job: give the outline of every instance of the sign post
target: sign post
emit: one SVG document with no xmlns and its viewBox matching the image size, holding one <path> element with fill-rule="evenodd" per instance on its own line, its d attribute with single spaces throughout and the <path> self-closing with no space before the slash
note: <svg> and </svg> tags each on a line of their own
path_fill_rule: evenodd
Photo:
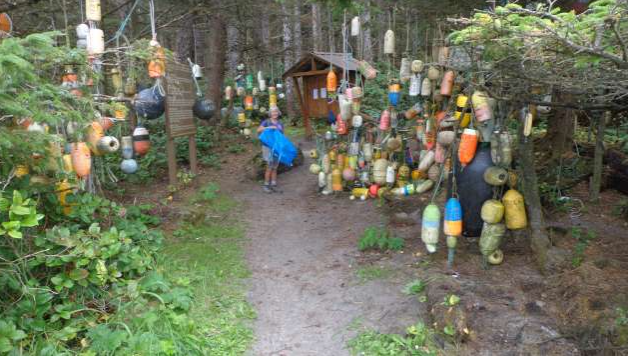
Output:
<svg viewBox="0 0 628 356">
<path fill-rule="evenodd" d="M 176 149 L 175 140 L 178 137 L 188 137 L 190 170 L 195 174 L 198 174 L 197 157 L 197 151 L 195 138 L 197 130 L 193 113 L 193 106 L 195 102 L 196 94 L 192 78 L 192 74 L 189 66 L 179 63 L 175 61 L 169 60 L 166 66 L 165 86 L 166 96 L 166 122 L 167 142 L 166 147 L 168 164 L 169 182 L 172 186 L 177 183 Z"/>
</svg>

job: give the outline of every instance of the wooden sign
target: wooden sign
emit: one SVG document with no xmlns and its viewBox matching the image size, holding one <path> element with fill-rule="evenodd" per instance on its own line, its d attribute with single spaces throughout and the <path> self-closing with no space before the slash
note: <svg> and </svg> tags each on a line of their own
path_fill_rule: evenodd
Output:
<svg viewBox="0 0 628 356">
<path fill-rule="evenodd" d="M 188 137 L 189 151 L 190 155 L 189 160 L 192 173 L 198 174 L 197 159 L 197 153 L 195 137 L 197 131 L 196 124 L 194 120 L 193 107 L 196 97 L 195 88 L 190 68 L 186 65 L 170 60 L 166 63 L 166 74 L 164 80 L 164 86 L 166 93 L 166 117 L 167 149 L 168 163 L 170 184 L 176 184 L 177 180 L 176 153 L 176 149 L 174 140 L 178 137 Z"/>
</svg>

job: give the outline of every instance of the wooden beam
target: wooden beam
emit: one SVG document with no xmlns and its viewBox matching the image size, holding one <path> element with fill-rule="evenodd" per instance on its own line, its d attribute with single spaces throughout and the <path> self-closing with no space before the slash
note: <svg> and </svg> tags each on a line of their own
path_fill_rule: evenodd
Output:
<svg viewBox="0 0 628 356">
<path fill-rule="evenodd" d="M 313 76 L 318 75 L 326 74 L 330 71 L 326 69 L 323 70 L 319 70 L 304 72 L 299 72 L 291 74 L 290 76 L 295 77 Z"/>
<path fill-rule="evenodd" d="M 304 102 L 298 78 L 293 76 L 292 78 L 294 82 L 299 102 L 301 107 L 307 139 L 311 139 L 312 135 L 312 129 L 310 124 L 309 115 L 309 111 L 306 103 Z"/>
</svg>

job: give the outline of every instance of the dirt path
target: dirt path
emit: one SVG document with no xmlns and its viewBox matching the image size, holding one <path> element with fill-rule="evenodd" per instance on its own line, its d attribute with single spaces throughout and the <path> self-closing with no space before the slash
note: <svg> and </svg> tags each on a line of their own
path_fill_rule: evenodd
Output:
<svg viewBox="0 0 628 356">
<path fill-rule="evenodd" d="M 246 210 L 248 233 L 248 261 L 252 274 L 249 298 L 258 313 L 255 329 L 257 340 L 251 351 L 251 355 L 347 355 L 346 343 L 356 332 L 357 326 L 374 327 L 385 332 L 399 332 L 417 321 L 420 308 L 416 299 L 402 294 L 394 280 L 403 276 L 360 282 L 356 276 L 355 258 L 359 255 L 356 247 L 357 239 L 366 226 L 381 223 L 372 220 L 376 215 L 372 202 L 352 202 L 345 197 L 339 198 L 318 196 L 307 164 L 279 177 L 284 194 L 265 195 L 255 182 L 232 187 L 235 197 L 242 202 Z"/>
</svg>

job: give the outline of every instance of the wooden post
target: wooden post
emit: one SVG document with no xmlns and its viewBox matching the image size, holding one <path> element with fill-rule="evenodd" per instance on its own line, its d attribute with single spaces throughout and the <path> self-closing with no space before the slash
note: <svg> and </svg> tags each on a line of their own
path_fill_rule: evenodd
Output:
<svg viewBox="0 0 628 356">
<path fill-rule="evenodd" d="M 307 139 L 311 139 L 312 135 L 312 129 L 310 123 L 309 114 L 307 106 L 307 103 L 304 102 L 303 97 L 299 83 L 298 78 L 293 76 L 292 78 L 294 82 L 299 102 L 301 107 Z"/>
<path fill-rule="evenodd" d="M 596 145 L 594 153 L 593 174 L 590 180 L 590 187 L 589 200 L 592 202 L 598 202 L 601 188 L 603 168 L 604 144 L 604 138 L 606 127 L 606 122 L 610 117 L 610 111 L 607 111 L 597 119 L 597 126 Z"/>
<path fill-rule="evenodd" d="M 198 172 L 197 153 L 197 147 L 195 137 L 196 139 L 195 135 L 191 135 L 193 136 L 189 136 L 189 159 L 191 172 L 195 175 L 197 175 L 199 171 Z"/>
<path fill-rule="evenodd" d="M 176 185 L 177 181 L 177 174 L 176 153 L 176 149 L 175 145 L 174 138 L 168 136 L 166 145 L 168 166 L 168 176 L 170 185 Z"/>
</svg>

